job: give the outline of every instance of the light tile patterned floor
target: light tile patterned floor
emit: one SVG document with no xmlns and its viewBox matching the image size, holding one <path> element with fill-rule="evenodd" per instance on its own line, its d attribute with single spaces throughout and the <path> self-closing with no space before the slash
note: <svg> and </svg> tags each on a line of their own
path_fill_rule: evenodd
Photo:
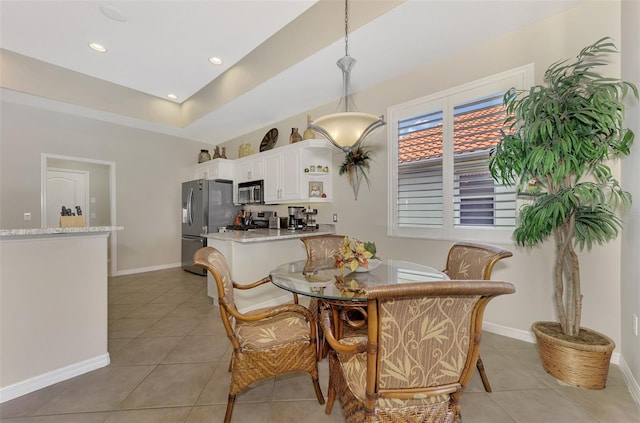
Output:
<svg viewBox="0 0 640 423">
<path fill-rule="evenodd" d="M 206 294 L 206 279 L 177 269 L 159 271 L 111 278 L 109 282 L 109 348 L 111 365 L 40 390 L 0 405 L 0 421 L 30 423 L 178 423 L 221 422 L 224 415 L 230 378 L 227 369 L 230 356 L 230 346 L 223 330 L 218 312 Z M 535 345 L 486 332 L 483 337 L 481 352 L 494 393 L 485 393 L 476 372 L 462 399 L 464 423 L 604 423 L 640 422 L 640 410 L 628 392 L 621 373 L 616 366 L 612 366 L 606 390 L 594 391 L 562 386 L 543 371 L 538 359 Z M 344 417 L 338 400 L 330 416 L 324 413 L 324 406 L 317 403 L 310 378 L 305 374 L 291 374 L 261 381 L 238 397 L 233 416 L 233 423 L 344 422 Z M 319 364 L 322 391 L 327 392 L 327 360 Z"/>
</svg>

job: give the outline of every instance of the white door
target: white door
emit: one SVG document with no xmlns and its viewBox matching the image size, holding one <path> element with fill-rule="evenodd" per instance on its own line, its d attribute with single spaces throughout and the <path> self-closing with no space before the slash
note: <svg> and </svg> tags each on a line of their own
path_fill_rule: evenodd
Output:
<svg viewBox="0 0 640 423">
<path fill-rule="evenodd" d="M 46 227 L 59 227 L 62 206 L 69 208 L 76 214 L 76 206 L 80 206 L 88 227 L 89 225 L 89 203 L 88 199 L 89 195 L 88 189 L 89 185 L 89 172 L 85 171 L 63 170 L 57 170 L 47 169 L 46 203 Z"/>
</svg>

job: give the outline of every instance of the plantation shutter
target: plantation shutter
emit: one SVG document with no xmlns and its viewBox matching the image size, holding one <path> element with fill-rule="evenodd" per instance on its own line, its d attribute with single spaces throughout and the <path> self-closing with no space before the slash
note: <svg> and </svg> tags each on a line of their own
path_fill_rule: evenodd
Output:
<svg viewBox="0 0 640 423">
<path fill-rule="evenodd" d="M 442 228 L 444 220 L 443 199 L 443 180 L 442 158 L 443 136 L 443 113 L 441 109 L 413 117 L 398 122 L 399 155 L 397 219 L 399 227 L 415 227 Z"/>
<path fill-rule="evenodd" d="M 488 169 L 491 149 L 495 147 L 501 136 L 502 125 L 506 115 L 502 100 L 503 92 L 454 106 L 453 112 L 454 116 L 454 177 L 453 181 L 454 189 L 453 208 L 454 226 L 514 226 L 516 213 L 516 190 L 506 188 L 494 181 Z"/>
<path fill-rule="evenodd" d="M 454 227 L 480 226 L 485 227 L 514 227 L 516 214 L 515 189 L 502 187 L 492 179 L 488 169 L 490 153 L 500 138 L 505 114 L 501 93 L 455 105 L 449 118 L 441 109 L 413 116 L 398 121 L 398 156 L 397 223 L 399 227 L 443 228 L 448 216 Z M 453 164 L 453 174 L 446 175 L 443 170 L 443 146 L 446 142 L 444 129 L 447 119 L 453 124 Z M 453 187 L 452 193 L 445 199 L 445 183 Z"/>
</svg>

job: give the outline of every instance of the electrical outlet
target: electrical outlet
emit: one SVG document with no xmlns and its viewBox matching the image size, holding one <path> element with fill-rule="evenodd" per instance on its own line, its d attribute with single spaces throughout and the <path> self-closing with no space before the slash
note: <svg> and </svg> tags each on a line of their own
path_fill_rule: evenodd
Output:
<svg viewBox="0 0 640 423">
<path fill-rule="evenodd" d="M 638 316 L 635 314 L 633 314 L 632 317 L 632 330 L 634 335 L 637 336 L 638 336 Z"/>
<path fill-rule="evenodd" d="M 334 224 L 336 222 L 338 222 L 338 217 L 337 213 L 334 213 L 333 216 L 333 220 Z"/>
<path fill-rule="evenodd" d="M 23 216 L 24 221 L 31 221 L 32 219 L 31 213 L 29 212 L 25 212 Z"/>
</svg>

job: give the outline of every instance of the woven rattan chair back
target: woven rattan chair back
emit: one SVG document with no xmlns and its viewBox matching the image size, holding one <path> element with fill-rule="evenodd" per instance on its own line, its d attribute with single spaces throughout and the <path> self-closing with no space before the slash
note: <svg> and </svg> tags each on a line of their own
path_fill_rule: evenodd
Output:
<svg viewBox="0 0 640 423">
<path fill-rule="evenodd" d="M 483 312 L 488 302 L 496 296 L 515 292 L 513 285 L 504 282 L 468 281 L 455 280 L 450 282 L 399 284 L 367 288 L 368 332 L 364 347 L 353 345 L 354 351 L 367 351 L 351 353 L 338 345 L 339 353 L 330 353 L 330 375 L 329 398 L 326 412 L 330 410 L 336 395 L 340 398 L 348 422 L 429 422 L 450 423 L 460 421 L 461 410 L 459 400 L 471 376 L 478 351 Z M 328 331 L 329 309 L 322 310 L 323 328 Z M 329 333 L 330 342 L 336 342 Z"/>
<path fill-rule="evenodd" d="M 317 331 L 316 322 L 308 309 L 298 304 L 285 304 L 251 311 L 247 314 L 240 313 L 235 306 L 233 293 L 234 289 L 251 289 L 269 282 L 268 276 L 250 285 L 239 285 L 233 282 L 227 262 L 221 252 L 211 247 L 205 247 L 196 252 L 194 258 L 195 264 L 208 270 L 215 281 L 217 287 L 220 313 L 227 335 L 233 347 L 233 354 L 229 369 L 232 374 L 224 423 L 230 423 L 236 395 L 258 380 L 290 372 L 304 371 L 310 374 L 316 395 L 320 405 L 325 402 L 318 382 L 317 353 Z"/>
<path fill-rule="evenodd" d="M 305 246 L 307 257 L 307 261 L 303 271 L 311 271 L 316 269 L 329 268 L 334 267 L 336 257 L 345 237 L 344 235 L 319 235 L 299 238 Z M 319 360 L 325 357 L 329 347 L 325 343 L 318 325 L 318 329 L 319 337 L 317 354 Z M 308 307 L 317 323 L 318 320 L 318 313 L 319 311 L 317 298 L 312 297 L 309 301 Z"/>
<path fill-rule="evenodd" d="M 489 280 L 494 266 L 500 259 L 511 257 L 512 253 L 509 251 L 492 245 L 466 242 L 458 242 L 451 247 L 448 254 L 445 272 L 452 279 L 478 279 Z"/>
<path fill-rule="evenodd" d="M 492 245 L 466 242 L 457 242 L 450 249 L 448 255 L 445 272 L 451 279 L 477 279 L 490 280 L 494 265 L 501 259 L 511 257 L 512 253 L 509 251 Z M 479 354 L 476 366 L 480 375 L 485 391 L 493 392 L 485 370 L 483 361 Z"/>
<path fill-rule="evenodd" d="M 327 268 L 334 267 L 336 257 L 342 244 L 344 237 L 343 235 L 320 235 L 316 236 L 300 237 L 305 246 L 307 255 L 307 263 L 304 270 L 310 270 L 320 268 Z"/>
</svg>

